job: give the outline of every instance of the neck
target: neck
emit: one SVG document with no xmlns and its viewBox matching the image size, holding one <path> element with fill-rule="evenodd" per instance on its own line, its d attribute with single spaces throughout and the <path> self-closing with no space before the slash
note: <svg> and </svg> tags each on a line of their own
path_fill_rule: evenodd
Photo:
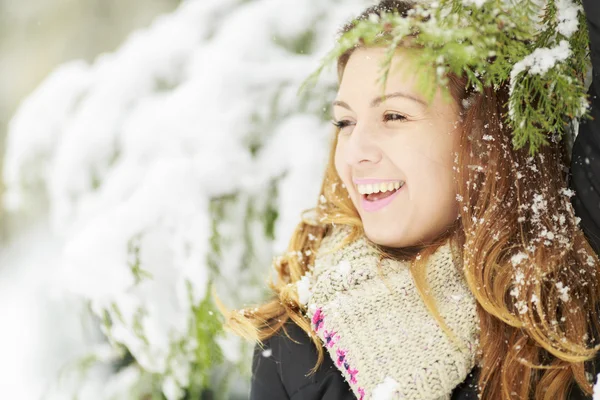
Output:
<svg viewBox="0 0 600 400">
<path fill-rule="evenodd" d="M 449 240 L 458 240 L 458 234 L 460 226 L 459 220 L 456 220 L 456 222 L 434 238 L 434 239 L 411 246 L 401 247 L 403 248 L 378 245 L 370 241 L 368 242 L 378 249 L 381 253 L 383 257 L 398 261 L 413 261 L 419 254 L 426 255 L 433 253 L 438 248 L 444 244 Z"/>
</svg>

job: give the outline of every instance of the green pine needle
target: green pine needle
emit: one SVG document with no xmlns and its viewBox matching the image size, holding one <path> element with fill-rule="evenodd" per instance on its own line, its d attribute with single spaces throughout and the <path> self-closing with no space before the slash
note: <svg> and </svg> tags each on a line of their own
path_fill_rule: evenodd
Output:
<svg viewBox="0 0 600 400">
<path fill-rule="evenodd" d="M 430 101 L 437 87 L 447 87 L 445 74 L 450 72 L 466 76 L 469 88 L 479 92 L 485 87 L 495 87 L 508 83 L 512 86 L 509 101 L 510 112 L 502 117 L 513 132 L 513 144 L 516 149 L 527 147 L 532 155 L 548 142 L 550 135 L 561 138 L 569 119 L 589 118 L 586 108 L 587 98 L 583 80 L 589 62 L 587 25 L 580 0 L 573 0 L 579 7 L 577 31 L 568 38 L 558 33 L 557 8 L 554 0 L 550 0 L 542 11 L 533 0 L 521 0 L 510 3 L 503 0 L 488 0 L 479 7 L 465 4 L 460 0 L 442 0 L 429 6 L 419 5 L 405 18 L 396 13 L 385 13 L 379 18 L 375 17 L 354 21 L 354 29 L 341 35 L 333 49 L 326 55 L 317 69 L 302 83 L 299 92 L 315 85 L 324 69 L 337 61 L 340 56 L 357 46 L 384 46 L 387 50 L 382 64 L 379 82 L 383 91 L 389 76 L 393 56 L 397 48 L 412 32 L 418 32 L 418 36 L 410 37 L 412 43 L 419 49 L 417 80 L 422 91 Z M 527 68 L 516 75 L 514 83 L 509 81 L 515 65 L 539 49 L 557 47 L 562 40 L 568 40 L 570 56 L 557 62 L 541 74 Z M 431 82 L 428 67 L 434 66 L 435 82 Z"/>
</svg>

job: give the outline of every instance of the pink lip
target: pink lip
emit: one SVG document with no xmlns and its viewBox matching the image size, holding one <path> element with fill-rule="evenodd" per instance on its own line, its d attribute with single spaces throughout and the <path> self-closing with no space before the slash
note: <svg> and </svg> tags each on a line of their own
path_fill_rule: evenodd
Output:
<svg viewBox="0 0 600 400">
<path fill-rule="evenodd" d="M 402 181 L 399 179 L 394 179 L 396 180 L 388 179 L 354 179 L 353 182 L 358 185 L 369 184 L 379 183 L 388 182 L 393 182 Z"/>
<path fill-rule="evenodd" d="M 363 209 L 367 212 L 374 212 L 379 210 L 389 205 L 398 194 L 403 189 L 405 185 L 404 185 L 391 195 L 383 199 L 376 201 L 370 201 L 366 200 L 365 196 L 361 194 L 361 205 Z"/>
</svg>

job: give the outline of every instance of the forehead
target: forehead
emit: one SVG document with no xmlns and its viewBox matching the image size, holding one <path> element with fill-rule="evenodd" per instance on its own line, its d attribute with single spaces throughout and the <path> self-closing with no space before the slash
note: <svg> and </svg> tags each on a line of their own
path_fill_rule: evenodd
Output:
<svg viewBox="0 0 600 400">
<path fill-rule="evenodd" d="M 418 99 L 430 107 L 440 110 L 452 109 L 456 111 L 458 106 L 455 102 L 444 100 L 443 91 L 449 89 L 436 86 L 432 98 L 427 99 L 428 95 L 422 91 L 418 84 L 420 78 L 435 80 L 435 72 L 433 68 L 427 69 L 423 64 L 419 64 L 419 49 L 398 47 L 393 56 L 385 88 L 381 84 L 380 79 L 383 73 L 382 65 L 386 56 L 386 49 L 381 47 L 362 47 L 355 50 L 351 55 L 343 72 L 336 99 L 350 102 L 356 105 L 369 102 L 373 98 L 386 94 L 399 92 L 411 97 Z"/>
<path fill-rule="evenodd" d="M 362 47 L 355 50 L 351 55 L 343 72 L 339 90 L 340 93 L 356 91 L 363 93 L 368 90 L 371 93 L 381 92 L 382 88 L 379 80 L 383 72 L 382 67 L 386 54 L 386 49 L 379 47 Z M 386 84 L 385 91 L 390 92 L 398 90 L 407 91 L 417 95 L 415 61 L 416 55 L 414 49 L 398 48 L 393 56 L 391 66 Z"/>
</svg>

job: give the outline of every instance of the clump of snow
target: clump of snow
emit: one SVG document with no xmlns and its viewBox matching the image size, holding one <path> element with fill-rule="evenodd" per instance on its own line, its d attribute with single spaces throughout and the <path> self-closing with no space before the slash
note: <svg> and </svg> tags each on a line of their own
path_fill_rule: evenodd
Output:
<svg viewBox="0 0 600 400">
<path fill-rule="evenodd" d="M 518 270 L 515 274 L 515 283 L 523 285 L 525 282 L 525 276 L 522 270 Z"/>
<path fill-rule="evenodd" d="M 590 255 L 588 255 L 587 259 L 586 257 L 586 262 L 588 266 L 594 266 L 595 264 L 594 258 Z"/>
<path fill-rule="evenodd" d="M 310 273 L 307 273 L 298 280 L 296 284 L 299 298 L 299 302 L 304 305 L 307 305 L 310 300 L 312 294 L 310 288 L 311 288 Z"/>
<path fill-rule="evenodd" d="M 573 190 L 569 188 L 564 188 L 559 192 L 565 196 L 569 197 L 569 198 L 574 196 L 575 194 L 574 190 Z"/>
<path fill-rule="evenodd" d="M 556 16 L 558 24 L 557 27 L 558 32 L 568 38 L 578 29 L 578 13 L 583 11 L 581 5 L 575 3 L 571 0 L 555 0 L 556 12 Z"/>
<path fill-rule="evenodd" d="M 561 40 L 557 46 L 550 48 L 538 48 L 518 62 L 514 64 L 510 74 L 510 79 L 509 94 L 513 94 L 514 88 L 518 81 L 517 79 L 519 74 L 526 71 L 531 74 L 536 74 L 543 75 L 558 63 L 567 60 L 571 53 L 569 42 L 566 40 Z M 514 117 L 514 104 L 509 101 L 509 116 Z"/>
<path fill-rule="evenodd" d="M 342 275 L 346 275 L 350 272 L 351 268 L 351 266 L 350 262 L 346 260 L 342 260 L 337 266 L 337 268 Z"/>
<path fill-rule="evenodd" d="M 565 285 L 561 282 L 557 282 L 556 284 L 556 288 L 558 289 L 560 299 L 564 302 L 567 302 L 569 299 L 569 294 L 570 288 L 567 286 L 563 286 Z"/>
<path fill-rule="evenodd" d="M 515 287 L 510 291 L 510 295 L 516 298 L 518 298 L 520 291 L 519 287 Z"/>
<path fill-rule="evenodd" d="M 372 392 L 372 398 L 379 400 L 393 400 L 396 396 L 396 392 L 399 385 L 394 379 L 390 377 L 386 377 L 383 382 L 378 385 Z"/>
<path fill-rule="evenodd" d="M 474 5 L 479 8 L 489 0 L 462 0 L 463 4 L 466 6 Z"/>
<path fill-rule="evenodd" d="M 513 266 L 516 266 L 520 264 L 525 260 L 529 257 L 528 256 L 526 253 L 520 252 L 511 257 L 511 262 Z"/>
<path fill-rule="evenodd" d="M 531 206 L 532 212 L 533 210 L 534 215 L 539 216 L 542 212 L 546 210 L 547 205 L 547 201 L 544 197 L 543 195 L 538 193 L 534 195 L 533 202 Z"/>
<path fill-rule="evenodd" d="M 529 73 L 543 75 L 557 63 L 564 61 L 571 55 L 571 49 L 567 40 L 561 40 L 557 46 L 552 48 L 539 48 L 515 64 L 511 72 L 511 81 L 514 81 L 520 73 L 527 70 Z"/>
<path fill-rule="evenodd" d="M 515 304 L 520 315 L 521 314 L 526 314 L 528 311 L 529 310 L 527 305 L 525 301 L 521 300 L 522 301 L 519 301 Z"/>
</svg>

